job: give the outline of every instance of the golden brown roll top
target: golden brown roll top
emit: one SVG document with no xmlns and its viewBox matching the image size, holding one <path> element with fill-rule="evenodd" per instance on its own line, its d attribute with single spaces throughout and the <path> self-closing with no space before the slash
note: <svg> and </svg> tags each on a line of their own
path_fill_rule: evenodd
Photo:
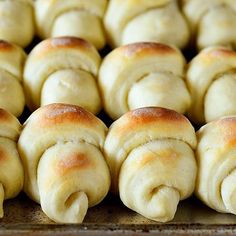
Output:
<svg viewBox="0 0 236 236">
<path fill-rule="evenodd" d="M 19 193 L 23 187 L 23 178 L 24 176 L 22 164 L 21 164 L 18 152 L 17 153 L 16 143 L 18 139 L 21 130 L 21 126 L 18 120 L 12 115 L 6 111 L 0 108 L 0 218 L 3 217 L 3 201 L 7 199 L 15 197 Z"/>
<path fill-rule="evenodd" d="M 24 72 L 24 83 L 26 94 L 27 104 L 31 110 L 34 110 L 40 106 L 57 102 L 79 105 L 94 113 L 98 113 L 101 108 L 101 104 L 99 92 L 97 86 L 96 79 L 101 59 L 95 48 L 89 43 L 81 39 L 73 37 L 59 37 L 45 40 L 40 43 L 32 50 L 27 59 Z"/>
<path fill-rule="evenodd" d="M 17 117 L 20 116 L 23 111 L 25 104 L 25 99 L 22 84 L 21 85 L 22 80 L 24 63 L 26 58 L 26 55 L 23 50 L 19 47 L 15 45 L 2 40 L 0 40 L 0 107 L 10 112 Z"/>
<path fill-rule="evenodd" d="M 109 189 L 110 183 L 109 171 L 103 156 L 102 149 L 107 129 L 103 122 L 87 111 L 77 106 L 61 104 L 50 104 L 39 109 L 32 114 L 26 122 L 19 140 L 18 146 L 25 170 L 25 180 L 24 191 L 35 201 L 40 202 L 43 210 L 53 221 L 64 223 L 74 223 L 82 222 L 88 208 L 99 203 L 106 195 Z"/>
<path fill-rule="evenodd" d="M 127 113 L 113 123 L 109 130 L 104 147 L 106 158 L 110 169 L 112 180 L 112 186 L 111 190 L 114 192 L 119 192 L 121 199 L 125 205 L 148 218 L 159 221 L 166 221 L 171 220 L 174 216 L 179 200 L 186 198 L 193 192 L 195 184 L 196 166 L 193 150 L 196 145 L 195 131 L 190 122 L 182 115 L 174 111 L 162 108 L 152 107 L 147 107 L 134 110 Z"/>
<path fill-rule="evenodd" d="M 207 0 L 209 1 L 201 0 L 182 0 L 183 4 L 183 11 L 185 15 L 189 22 L 192 33 L 198 49 L 201 49 L 210 46 L 217 46 L 215 45 L 234 47 L 236 46 L 236 2 L 233 0 Z"/>
<path fill-rule="evenodd" d="M 35 6 L 35 10 L 37 27 L 39 36 L 44 39 L 49 37 L 68 36 L 73 36 L 82 38 L 92 43 L 95 47 L 99 49 L 103 48 L 106 42 L 102 22 L 103 15 L 104 15 L 107 3 L 107 0 L 66 0 L 37 0 Z"/>
<path fill-rule="evenodd" d="M 32 5 L 35 3 L 31 0 L 16 0 L 18 1 L 10 0 L 4 0 L 0 2 L 0 29 L 1 27 L 0 36 L 0 40 L 5 40 L 18 45 L 22 47 L 25 47 L 30 44 L 34 36 L 34 6 Z"/>
<path fill-rule="evenodd" d="M 181 113 L 185 113 L 191 102 L 189 93 L 187 89 L 183 78 L 184 74 L 185 60 L 179 49 L 162 44 L 154 43 L 134 43 L 117 48 L 105 57 L 100 68 L 99 75 L 99 84 L 106 112 L 114 119 L 119 117 L 126 112 L 133 109 L 149 106 L 159 106 L 175 110 Z"/>
<path fill-rule="evenodd" d="M 235 190 L 236 182 L 236 170 L 235 172 L 236 162 L 235 158 L 236 150 L 236 116 L 228 116 L 209 123 L 204 126 L 197 132 L 198 142 L 197 152 L 196 152 L 198 164 L 198 174 L 196 188 L 196 194 L 202 201 L 210 207 L 220 212 L 231 213 L 236 214 Z"/>
<path fill-rule="evenodd" d="M 236 53 L 229 49 L 221 47 L 210 47 L 205 49 L 201 52 L 190 62 L 187 73 L 187 82 L 192 98 L 192 103 L 191 107 L 189 111 L 189 117 L 196 123 L 203 123 L 208 122 L 226 115 L 232 115 L 236 114 L 236 78 L 235 74 L 236 62 Z"/>
<path fill-rule="evenodd" d="M 138 0 L 140 1 L 132 0 L 110 0 L 108 6 L 105 16 L 104 21 L 105 28 L 108 36 L 109 42 L 114 48 L 125 44 L 137 42 L 157 42 L 175 45 L 176 47 L 183 48 L 187 45 L 189 37 L 189 30 L 186 22 L 179 10 L 176 0 Z"/>
</svg>

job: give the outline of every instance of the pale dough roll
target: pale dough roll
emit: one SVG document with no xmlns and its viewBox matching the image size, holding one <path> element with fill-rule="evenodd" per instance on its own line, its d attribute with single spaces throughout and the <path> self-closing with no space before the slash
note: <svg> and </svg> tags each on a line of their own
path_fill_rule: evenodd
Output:
<svg viewBox="0 0 236 236">
<path fill-rule="evenodd" d="M 24 178 L 24 174 L 23 169 L 17 149 L 16 144 L 21 130 L 21 126 L 18 120 L 12 115 L 6 111 L 0 108 L 0 218 L 3 217 L 3 202 L 4 200 L 16 197 L 23 187 Z"/>
<path fill-rule="evenodd" d="M 165 222 L 173 219 L 179 201 L 186 198 L 191 195 L 195 186 L 196 170 L 196 164 L 193 150 L 196 148 L 196 138 L 194 129 L 189 121 L 182 115 L 174 111 L 162 108 L 147 107 L 134 110 L 127 113 L 111 125 L 105 143 L 104 148 L 107 161 L 110 168 L 112 183 L 111 190 L 115 193 L 119 193 L 121 199 L 126 206 L 148 218 L 158 221 Z"/>
<path fill-rule="evenodd" d="M 102 19 L 107 5 L 107 0 L 66 0 L 36 0 L 35 10 L 37 27 L 39 36 L 44 39 L 45 38 L 63 36 L 73 36 L 82 38 L 92 43 L 95 47 L 99 49 L 103 48 L 106 42 L 105 36 L 102 23 Z"/>
<path fill-rule="evenodd" d="M 97 87 L 96 82 L 92 75 L 81 70 L 75 70 L 67 69 L 56 72 L 48 77 L 43 86 L 41 96 L 41 106 L 51 103 L 59 102 L 64 103 L 79 105 L 95 114 L 98 112 L 97 108 L 100 108 L 101 104 L 100 103 L 100 96 Z M 80 97 L 78 101 L 78 99 L 78 93 Z"/>
<path fill-rule="evenodd" d="M 32 111 L 43 105 L 58 102 L 72 104 L 81 106 L 96 114 L 101 110 L 101 101 L 96 80 L 101 59 L 95 48 L 89 43 L 81 39 L 72 37 L 59 37 L 45 40 L 39 44 L 32 50 L 27 59 L 24 71 L 24 83 L 26 95 L 26 100 L 27 104 Z"/>
<path fill-rule="evenodd" d="M 191 104 L 191 99 L 184 80 L 185 59 L 178 49 L 163 44 L 151 43 L 134 43 L 117 48 L 105 57 L 100 68 L 99 75 L 99 84 L 106 112 L 114 119 L 118 118 L 127 111 L 137 108 L 148 106 L 164 106 L 162 107 L 173 109 L 181 113 L 185 113 Z"/>
<path fill-rule="evenodd" d="M 105 15 L 104 22 L 110 44 L 114 47 L 130 43 L 147 41 L 165 43 L 175 45 L 176 47 L 183 48 L 187 45 L 189 38 L 189 30 L 186 22 L 179 9 L 176 0 L 163 0 L 159 1 L 153 0 L 140 0 L 136 1 L 132 0 L 110 0 L 107 11 Z"/>
<path fill-rule="evenodd" d="M 236 53 L 229 49 L 221 47 L 209 47 L 200 52 L 189 64 L 186 78 L 188 87 L 192 97 L 192 104 L 188 112 L 190 119 L 194 122 L 200 124 L 211 121 L 226 115 L 236 115 L 236 104 L 235 95 L 236 83 L 235 79 L 236 57 Z"/>
<path fill-rule="evenodd" d="M 128 96 L 128 103 L 131 110 L 135 109 L 140 107 L 153 106 L 157 105 L 161 107 L 166 107 L 177 111 L 180 113 L 185 113 L 186 109 L 190 104 L 190 99 L 185 99 L 189 97 L 189 93 L 186 87 L 185 83 L 181 78 L 170 73 L 151 73 L 142 79 L 134 84 L 130 90 Z"/>
<path fill-rule="evenodd" d="M 64 223 L 81 223 L 83 220 L 88 208 L 97 204 L 105 197 L 109 189 L 110 183 L 109 169 L 104 159 L 102 150 L 107 130 L 106 125 L 92 114 L 77 106 L 61 104 L 51 104 L 40 108 L 32 114 L 26 122 L 18 143 L 18 147 L 23 163 L 25 170 L 25 178 L 24 189 L 29 197 L 41 204 L 43 210 L 49 218 L 57 222 Z"/>
<path fill-rule="evenodd" d="M 236 173 L 235 169 L 236 163 L 235 157 L 236 153 L 236 116 L 228 116 L 209 123 L 204 126 L 197 132 L 198 144 L 196 154 L 198 165 L 198 173 L 195 194 L 206 204 L 210 207 L 220 212 L 236 214 L 235 190 L 236 184 Z"/>
<path fill-rule="evenodd" d="M 22 47 L 25 47 L 30 44 L 34 36 L 34 5 L 33 7 L 34 2 L 31 0 L 4 0 L 0 2 L 0 39 L 5 40 L 18 45 Z"/>
<path fill-rule="evenodd" d="M 210 46 L 217 46 L 215 45 L 234 47 L 236 46 L 236 2 L 233 0 L 207 0 L 209 1 L 201 0 L 182 0 L 183 4 L 183 11 L 190 24 L 193 36 L 195 39 L 198 50 Z"/>
<path fill-rule="evenodd" d="M 23 88 L 21 83 L 22 79 L 24 63 L 26 58 L 26 55 L 23 50 L 19 47 L 13 44 L 9 43 L 5 41 L 0 41 L 0 107 L 10 112 L 17 117 L 21 115 L 24 109 L 25 103 L 25 98 Z"/>
</svg>

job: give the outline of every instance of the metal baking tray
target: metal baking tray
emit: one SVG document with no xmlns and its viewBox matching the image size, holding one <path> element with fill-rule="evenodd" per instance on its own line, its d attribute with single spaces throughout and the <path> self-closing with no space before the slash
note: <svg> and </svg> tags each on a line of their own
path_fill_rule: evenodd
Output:
<svg viewBox="0 0 236 236">
<path fill-rule="evenodd" d="M 180 202 L 175 218 L 170 222 L 164 224 L 149 220 L 127 208 L 122 203 L 118 197 L 109 195 L 105 198 L 103 202 L 96 206 L 89 209 L 85 218 L 83 224 L 57 224 L 51 221 L 42 211 L 39 205 L 30 200 L 23 192 L 16 199 L 5 201 L 4 206 L 5 213 L 4 218 L 0 220 L 0 235 L 72 235 L 96 235 L 100 236 L 107 235 L 158 235 L 232 235 L 236 235 L 236 216 L 231 214 L 224 214 L 218 213 L 205 206 L 194 197 L 184 201 Z"/>
</svg>

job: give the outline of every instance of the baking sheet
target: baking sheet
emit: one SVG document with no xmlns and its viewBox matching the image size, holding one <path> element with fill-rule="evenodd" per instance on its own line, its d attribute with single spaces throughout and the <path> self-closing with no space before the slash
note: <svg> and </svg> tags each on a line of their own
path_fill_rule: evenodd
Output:
<svg viewBox="0 0 236 236">
<path fill-rule="evenodd" d="M 215 235 L 236 234 L 236 216 L 231 214 L 224 214 L 218 213 L 205 206 L 194 197 L 184 201 L 179 204 L 177 212 L 174 219 L 170 222 L 164 224 L 149 220 L 134 212 L 125 207 L 121 202 L 118 197 L 108 195 L 102 203 L 94 207 L 89 209 L 83 224 L 57 224 L 50 220 L 42 211 L 39 205 L 30 200 L 23 192 L 16 199 L 5 201 L 4 206 L 5 217 L 0 220 L 0 235 L 23 235 L 79 235 L 154 235 L 158 233 L 162 235 L 194 235 L 213 234 Z"/>
</svg>

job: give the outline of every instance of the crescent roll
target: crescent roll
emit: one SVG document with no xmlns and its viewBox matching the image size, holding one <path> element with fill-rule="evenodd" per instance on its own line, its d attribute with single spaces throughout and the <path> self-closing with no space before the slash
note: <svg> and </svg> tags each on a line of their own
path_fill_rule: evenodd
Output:
<svg viewBox="0 0 236 236">
<path fill-rule="evenodd" d="M 164 222 L 169 221 L 174 217 L 178 203 L 191 195 L 195 187 L 195 181 L 197 169 L 193 150 L 196 148 L 196 138 L 194 129 L 189 121 L 182 115 L 172 110 L 154 107 L 147 107 L 130 111 L 114 122 L 109 129 L 106 139 L 104 147 L 106 159 L 110 169 L 112 181 L 111 191 L 119 194 L 122 201 L 129 208 L 152 220 Z"/>
<path fill-rule="evenodd" d="M 99 84 L 106 112 L 114 119 L 119 117 L 130 110 L 142 107 L 151 106 L 159 106 L 175 110 L 181 113 L 185 113 L 191 104 L 191 99 L 184 80 L 185 66 L 185 59 L 179 50 L 173 47 L 167 45 L 155 43 L 134 43 L 117 48 L 107 55 L 103 61 L 99 73 Z"/>
<path fill-rule="evenodd" d="M 236 183 L 236 173 L 235 169 L 236 165 L 235 155 L 236 153 L 236 116 L 227 116 L 211 122 L 202 127 L 197 133 L 198 143 L 196 154 L 198 165 L 198 171 L 196 188 L 195 190 L 196 194 L 205 204 L 219 212 L 236 214 L 236 199 L 235 195 Z"/>
<path fill-rule="evenodd" d="M 192 98 L 192 104 L 189 110 L 188 114 L 193 123 L 202 124 L 227 115 L 236 115 L 236 76 L 235 72 L 236 66 L 236 53 L 229 49 L 221 47 L 209 47 L 202 51 L 190 62 L 187 73 L 187 82 Z"/>
<path fill-rule="evenodd" d="M 101 202 L 109 190 L 110 184 L 110 179 L 109 170 L 102 151 L 107 130 L 103 122 L 87 111 L 77 106 L 62 104 L 51 104 L 40 108 L 33 113 L 25 123 L 18 143 L 18 147 L 22 160 L 25 171 L 25 175 L 24 190 L 31 199 L 41 204 L 42 209 L 48 217 L 56 222 L 63 223 L 81 223 L 86 215 L 87 209 Z"/>
<path fill-rule="evenodd" d="M 85 39 L 94 45 L 98 49 L 103 48 L 106 43 L 105 34 L 103 28 L 102 20 L 106 9 L 107 0 L 36 0 L 35 5 L 35 13 L 36 17 L 37 29 L 39 36 L 43 39 L 51 37 L 66 36 L 73 36 Z"/>
<path fill-rule="evenodd" d="M 210 46 L 224 46 L 231 47 L 235 48 L 236 44 L 236 1 L 234 0 L 182 0 L 183 4 L 183 11 L 185 15 L 189 22 L 193 37 L 195 38 L 196 46 L 200 49 Z"/>
<path fill-rule="evenodd" d="M 24 174 L 23 169 L 17 149 L 16 143 L 20 134 L 21 126 L 19 122 L 16 117 L 4 110 L 0 108 L 0 218 L 2 218 L 4 213 L 3 212 L 3 202 L 4 200 L 16 197 L 23 187 L 24 179 Z"/>
<path fill-rule="evenodd" d="M 96 49 L 88 42 L 78 38 L 72 37 L 59 37 L 45 40 L 38 44 L 30 53 L 27 59 L 24 71 L 24 83 L 26 95 L 26 101 L 28 106 L 32 111 L 38 108 L 38 107 L 52 103 L 65 103 L 78 105 L 86 109 L 95 114 L 99 112 L 101 108 L 101 102 L 96 79 L 101 59 Z"/>
<path fill-rule="evenodd" d="M 6 110 L 11 113 L 17 117 L 21 115 L 24 109 L 25 103 L 25 98 L 23 89 L 22 85 L 23 69 L 26 57 L 26 55 L 23 50 L 19 47 L 15 45 L 2 40 L 0 40 L 0 107 Z"/>
<path fill-rule="evenodd" d="M 180 11 L 176 0 L 110 0 L 104 19 L 104 23 L 109 42 L 112 47 L 117 47 L 125 44 L 137 42 L 155 42 L 171 44 L 179 48 L 183 48 L 188 44 L 190 33 L 186 21 Z"/>
<path fill-rule="evenodd" d="M 31 42 L 34 36 L 35 27 L 34 24 L 34 2 L 31 0 L 2 0 L 0 3 L 0 39 L 5 40 L 18 45 L 24 47 L 28 46 Z"/>
</svg>

